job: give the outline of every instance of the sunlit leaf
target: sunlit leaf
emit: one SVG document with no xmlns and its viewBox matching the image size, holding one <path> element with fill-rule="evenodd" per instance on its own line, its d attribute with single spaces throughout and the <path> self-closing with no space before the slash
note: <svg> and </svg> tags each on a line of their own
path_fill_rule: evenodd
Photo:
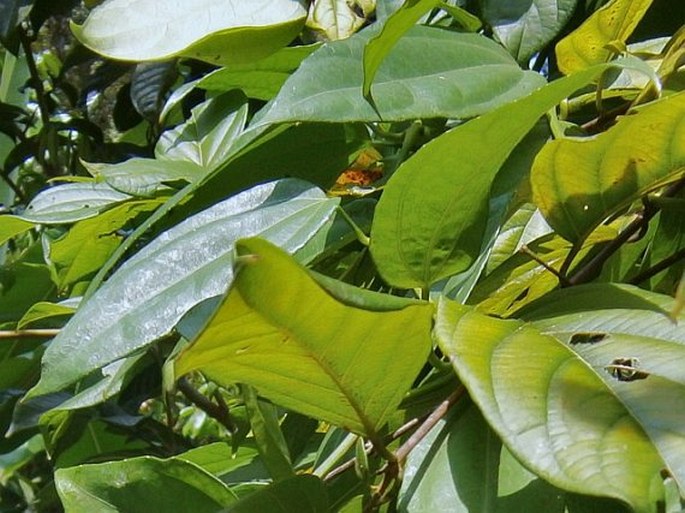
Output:
<svg viewBox="0 0 685 513">
<path fill-rule="evenodd" d="M 316 2 L 312 3 L 307 21 L 307 27 L 322 33 L 325 39 L 331 41 L 343 39 L 349 37 L 362 27 L 366 21 L 362 13 L 357 12 L 354 4 L 358 2 L 344 0 L 319 0 Z"/>
<path fill-rule="evenodd" d="M 680 93 L 642 107 L 633 114 L 620 118 L 616 125 L 596 137 L 582 139 L 570 138 L 558 139 L 547 144 L 537 156 L 530 175 L 534 201 L 555 231 L 570 241 L 577 243 L 585 238 L 591 230 L 621 208 L 626 206 L 644 194 L 682 176 L 685 171 L 685 93 Z"/>
<path fill-rule="evenodd" d="M 248 239 L 238 243 L 237 250 L 244 263 L 225 301 L 201 335 L 183 351 L 174 364 L 175 374 L 179 376 L 194 370 L 200 370 L 219 383 L 243 382 L 254 386 L 260 394 L 288 408 L 373 437 L 397 406 L 421 367 L 431 345 L 429 333 L 433 308 L 429 304 L 367 292 L 354 294 L 355 288 L 339 283 L 336 289 L 326 290 L 287 255 L 269 243 L 259 239 Z M 345 304 L 351 299 L 358 304 Z"/>
<path fill-rule="evenodd" d="M 652 3 L 652 0 L 612 0 L 593 13 L 580 27 L 560 41 L 556 47 L 557 64 L 563 73 L 568 74 L 608 60 L 611 55 L 611 50 L 607 49 L 606 45 L 615 41 L 625 42 L 631 34 Z"/>
<path fill-rule="evenodd" d="M 384 120 L 400 120 L 441 117 L 465 118 L 474 116 L 527 94 L 545 82 L 539 74 L 522 70 L 505 50 L 482 35 L 457 33 L 429 27 L 417 26 L 409 30 L 397 43 L 380 65 L 374 81 L 373 90 L 375 103 Z M 345 40 L 328 43 L 309 57 L 284 85 L 277 97 L 262 110 L 253 121 L 253 126 L 296 121 L 323 121 L 339 123 L 349 121 L 377 121 L 378 115 L 362 95 L 363 69 L 360 65 L 366 44 L 378 30 L 372 27 Z"/>
<path fill-rule="evenodd" d="M 41 380 L 31 392 L 32 396 L 44 394 L 67 386 L 91 372 L 141 349 L 169 332 L 188 310 L 205 299 L 222 294 L 231 282 L 235 240 L 243 236 L 260 235 L 275 242 L 288 251 L 295 252 L 309 240 L 333 212 L 339 200 L 326 198 L 322 192 L 306 183 L 295 180 L 283 180 L 258 186 L 221 202 L 191 217 L 159 236 L 130 259 L 100 288 L 94 296 L 83 304 L 49 347 L 44 357 Z"/>
<path fill-rule="evenodd" d="M 553 82 L 518 101 L 510 103 L 457 127 L 426 144 L 399 167 L 388 182 L 378 205 L 371 234 L 371 251 L 380 272 L 386 281 L 395 286 L 404 288 L 427 287 L 441 279 L 468 269 L 480 253 L 487 223 L 488 204 L 491 186 L 499 170 L 513 149 L 533 127 L 540 117 L 561 100 L 600 75 L 608 67 L 604 64 Z"/>
<path fill-rule="evenodd" d="M 68 183 L 49 188 L 39 193 L 32 201 L 20 217 L 30 222 L 44 224 L 59 224 L 70 223 L 96 216 L 99 212 L 112 205 L 128 200 L 131 196 L 116 190 L 104 183 L 83 182 L 85 183 Z"/>
<path fill-rule="evenodd" d="M 110 58 L 135 61 L 158 60 L 180 55 L 205 60 L 215 64 L 227 64 L 249 62 L 265 56 L 288 44 L 296 36 L 304 22 L 307 10 L 299 0 L 252 0 L 248 2 L 237 0 L 205 0 L 190 2 L 161 3 L 154 0 L 136 0 L 134 5 L 130 0 L 108 0 L 92 10 L 83 25 L 72 24 L 72 29 L 80 42 L 95 51 Z"/>
<path fill-rule="evenodd" d="M 17 217 L 9 215 L 4 215 L 0 217 L 0 246 L 12 238 L 31 229 L 34 225 L 33 223 Z"/>
<path fill-rule="evenodd" d="M 516 457 L 536 473 L 555 485 L 574 492 L 619 498 L 641 512 L 657 512 L 657 502 L 663 498 L 661 473 L 666 455 L 660 454 L 644 422 L 644 416 L 635 412 L 635 405 L 652 403 L 653 395 L 648 394 L 634 402 L 618 395 L 607 383 L 606 371 L 594 368 L 569 346 L 523 321 L 493 319 L 455 302 L 443 299 L 439 306 L 435 330 L 439 345 L 451 358 L 454 367 L 488 422 Z M 640 381 L 625 384 L 639 395 Z M 674 401 L 671 389 L 661 388 Z M 651 418 L 658 426 L 659 414 Z"/>
<path fill-rule="evenodd" d="M 571 17 L 577 4 L 577 0 L 535 0 L 531 1 L 491 0 L 481 0 L 484 18 L 492 28 L 495 35 L 520 63 L 526 64 L 528 59 L 553 39 L 560 31 Z"/>
</svg>

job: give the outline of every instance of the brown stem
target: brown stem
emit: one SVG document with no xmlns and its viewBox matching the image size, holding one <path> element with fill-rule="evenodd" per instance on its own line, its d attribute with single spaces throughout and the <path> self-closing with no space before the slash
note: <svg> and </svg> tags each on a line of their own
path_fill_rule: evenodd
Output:
<svg viewBox="0 0 685 513">
<path fill-rule="evenodd" d="M 187 378 L 180 378 L 177 384 L 179 390 L 183 393 L 186 398 L 212 418 L 213 418 L 223 425 L 231 433 L 237 432 L 237 427 L 230 415 L 230 410 L 222 399 L 218 404 L 213 402 L 194 388 Z"/>
<path fill-rule="evenodd" d="M 631 279 L 629 281 L 630 284 L 637 285 L 651 278 L 681 260 L 685 258 L 685 247 L 670 256 L 660 261 L 651 267 L 639 273 Z"/>
<path fill-rule="evenodd" d="M 61 329 L 26 329 L 24 330 L 4 330 L 0 331 L 0 339 L 28 338 L 35 337 L 50 338 L 54 337 L 58 335 Z"/>
<path fill-rule="evenodd" d="M 568 278 L 568 285 L 576 285 L 592 281 L 600 272 L 605 262 L 619 249 L 627 242 L 642 230 L 645 230 L 649 222 L 659 212 L 659 206 L 652 204 L 647 204 L 640 215 L 634 220 L 614 239 L 605 245 L 588 263 L 584 265 L 572 276 Z M 673 197 L 685 187 L 685 180 L 681 180 L 667 187 L 660 197 Z"/>
</svg>

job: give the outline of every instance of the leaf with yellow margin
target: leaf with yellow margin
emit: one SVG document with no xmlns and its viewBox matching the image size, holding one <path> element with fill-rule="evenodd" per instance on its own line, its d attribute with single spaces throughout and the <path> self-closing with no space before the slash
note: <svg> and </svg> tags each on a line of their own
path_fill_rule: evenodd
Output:
<svg viewBox="0 0 685 513">
<path fill-rule="evenodd" d="M 578 28 L 559 42 L 556 47 L 556 54 L 559 69 L 565 74 L 569 74 L 596 64 L 604 62 L 610 59 L 612 52 L 605 46 L 615 41 L 625 42 L 651 5 L 652 0 L 613 0 L 600 8 L 592 15 Z"/>
<path fill-rule="evenodd" d="M 610 216 L 648 192 L 677 179 L 685 173 L 685 93 L 679 93 L 637 109 L 635 114 L 624 116 L 609 130 L 593 138 L 566 138 L 553 141 L 544 146 L 535 159 L 531 172 L 531 183 L 534 201 L 548 222 L 559 235 L 574 243 L 584 240 L 592 230 Z"/>
</svg>

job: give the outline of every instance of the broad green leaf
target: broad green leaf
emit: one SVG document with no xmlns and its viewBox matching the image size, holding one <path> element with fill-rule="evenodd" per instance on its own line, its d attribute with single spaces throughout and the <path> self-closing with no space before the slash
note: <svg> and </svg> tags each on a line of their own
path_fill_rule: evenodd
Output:
<svg viewBox="0 0 685 513">
<path fill-rule="evenodd" d="M 10 215 L 0 216 L 0 246 L 1 246 L 10 239 L 27 231 L 33 228 L 34 224 L 23 219 Z"/>
<path fill-rule="evenodd" d="M 288 44 L 297 34 L 303 25 L 306 15 L 306 9 L 300 0 L 252 0 L 248 2 L 237 0 L 203 0 L 190 2 L 160 3 L 154 0 L 136 0 L 134 5 L 130 0 L 108 0 L 92 10 L 83 25 L 72 24 L 72 30 L 80 42 L 94 51 L 112 59 L 137 61 L 160 60 L 176 56 L 191 57 L 222 65 L 249 62 L 265 56 Z"/>
<path fill-rule="evenodd" d="M 547 144 L 538 155 L 531 171 L 531 182 L 534 201 L 543 213 L 547 221 L 561 236 L 574 243 L 580 242 L 598 225 L 611 215 L 646 193 L 682 176 L 685 170 L 685 94 L 680 93 L 644 106 L 635 113 L 621 118 L 616 125 L 596 137 L 582 139 L 570 138 L 558 139 Z"/>
<path fill-rule="evenodd" d="M 122 193 L 142 197 L 148 197 L 160 193 L 167 193 L 172 190 L 170 185 L 182 182 L 193 182 L 205 175 L 206 171 L 192 162 L 184 160 L 165 160 L 135 157 L 123 162 L 113 164 L 81 162 L 88 172 L 99 181 L 104 182 L 111 187 Z"/>
<path fill-rule="evenodd" d="M 611 65 L 601 65 L 553 82 L 522 99 L 503 106 L 455 128 L 426 144 L 399 167 L 388 182 L 377 207 L 371 234 L 371 251 L 379 271 L 388 283 L 401 288 L 427 287 L 441 279 L 468 269 L 480 253 L 486 228 L 490 190 L 495 176 L 514 148 L 533 127 L 540 117 L 561 100 L 599 76 Z"/>
<path fill-rule="evenodd" d="M 54 286 L 50 280 L 50 271 L 46 265 L 36 262 L 42 259 L 42 252 L 39 245 L 34 245 L 22 259 L 3 269 L 3 279 L 0 283 L 0 323 L 7 322 L 18 322 L 35 302 L 51 299 Z"/>
<path fill-rule="evenodd" d="M 645 266 L 654 265 L 682 251 L 685 246 L 685 200 L 678 198 L 661 198 L 657 226 L 649 248 L 649 252 L 646 259 Z M 682 262 L 676 262 L 665 272 L 656 275 L 650 281 L 650 290 L 667 293 L 672 293 L 676 288 L 683 272 Z"/>
<path fill-rule="evenodd" d="M 459 33 L 429 27 L 417 26 L 409 30 L 397 43 L 380 65 L 374 83 L 374 100 L 379 112 L 386 121 L 441 117 L 456 118 L 472 117 L 527 94 L 545 82 L 537 73 L 521 70 L 508 53 L 494 42 L 480 35 Z M 328 43 L 305 60 L 300 67 L 287 81 L 276 98 L 263 109 L 253 121 L 253 126 L 296 121 L 325 121 L 330 122 L 365 121 L 378 121 L 378 115 L 362 95 L 363 69 L 360 65 L 366 44 L 379 30 L 372 27 L 345 40 Z"/>
<path fill-rule="evenodd" d="M 309 274 L 282 251 L 261 239 L 246 239 L 237 244 L 237 250 L 245 262 L 223 304 L 198 339 L 185 349 L 174 363 L 175 374 L 179 376 L 194 370 L 200 370 L 219 383 L 241 382 L 254 386 L 261 395 L 291 409 L 362 434 L 374 437 L 401 400 L 419 371 L 430 348 L 430 327 L 433 308 L 430 304 L 407 300 L 397 309 L 397 297 L 389 305 L 383 305 L 383 296 L 366 292 L 378 306 L 372 310 L 346 304 L 316 282 Z M 340 283 L 339 287 L 350 293 L 355 289 Z"/>
<path fill-rule="evenodd" d="M 321 480 L 314 476 L 306 475 L 301 475 L 273 484 L 242 499 L 220 512 L 221 513 L 254 513 L 258 512 L 281 513 L 329 513 L 328 499 L 325 487 Z"/>
<path fill-rule="evenodd" d="M 406 0 L 400 8 L 385 20 L 379 33 L 370 39 L 364 48 L 363 57 L 363 71 L 364 77 L 362 91 L 364 98 L 371 102 L 371 87 L 375 76 L 382 62 L 395 45 L 399 39 L 427 13 L 439 4 L 441 0 Z"/>
<path fill-rule="evenodd" d="M 236 65 L 214 71 L 202 77 L 197 83 L 197 87 L 211 91 L 225 92 L 236 88 L 241 89 L 247 97 L 268 100 L 274 97 L 291 74 L 297 69 L 304 58 L 308 56 L 321 45 L 319 44 L 307 45 L 283 48 L 269 57 L 253 62 L 241 65 Z"/>
<path fill-rule="evenodd" d="M 23 467 L 29 464 L 36 455 L 45 451 L 43 440 L 41 435 L 35 435 L 15 449 L 10 452 L 1 454 L 0 457 L 0 486 L 6 487 L 9 480 Z"/>
<path fill-rule="evenodd" d="M 188 310 L 203 300 L 223 293 L 233 277 L 234 241 L 243 236 L 260 235 L 273 241 L 288 251 L 295 252 L 312 236 L 333 212 L 338 201 L 327 197 L 315 188 L 298 180 L 283 180 L 258 186 L 221 202 L 191 217 L 159 236 L 130 259 L 88 300 L 80 308 L 51 344 L 45 354 L 41 379 L 30 393 L 35 396 L 64 388 L 97 369 L 140 350 L 169 332 Z"/>
<path fill-rule="evenodd" d="M 180 160 L 191 162 L 207 171 L 215 169 L 224 162 L 232 150 L 232 144 L 241 135 L 247 119 L 248 109 L 246 98 L 241 92 L 233 91 L 208 100 L 192 109 L 190 118 L 184 123 L 173 129 L 163 133 L 155 148 L 157 158 L 171 161 Z"/>
<path fill-rule="evenodd" d="M 93 218 L 86 219 L 78 222 L 61 238 L 50 244 L 48 258 L 56 268 L 56 275 L 54 280 L 59 289 L 63 290 L 95 273 L 107 259 L 120 243 L 123 237 L 118 232 L 139 216 L 156 209 L 162 204 L 163 200 L 134 200 L 114 207 Z"/>
<path fill-rule="evenodd" d="M 234 452 L 228 443 L 222 442 L 209 443 L 178 455 L 176 458 L 191 462 L 201 467 L 206 471 L 216 476 L 229 485 L 254 478 L 268 478 L 266 470 L 261 463 L 258 450 L 248 442 L 242 442 Z M 249 468 L 257 466 L 263 475 L 257 476 L 250 474 Z"/>
<path fill-rule="evenodd" d="M 577 4 L 577 0 L 480 0 L 483 14 L 486 21 L 492 28 L 496 37 L 512 54 L 518 62 L 525 64 L 537 52 L 549 43 L 561 30 L 570 18 Z"/>
<path fill-rule="evenodd" d="M 84 183 L 68 183 L 49 188 L 39 193 L 31 202 L 20 218 L 33 223 L 46 224 L 63 224 L 70 223 L 96 216 L 101 211 L 111 206 L 129 200 L 131 196 L 116 190 L 104 183 L 82 182 Z"/>
<path fill-rule="evenodd" d="M 652 0 L 612 0 L 593 13 L 580 27 L 560 41 L 556 46 L 557 65 L 564 74 L 569 74 L 608 60 L 612 53 L 605 45 L 616 41 L 625 42 L 633 31 L 652 3 Z"/>
<path fill-rule="evenodd" d="M 306 23 L 307 27 L 321 33 L 324 40 L 334 41 L 348 38 L 363 26 L 366 20 L 363 12 L 360 17 L 355 8 L 356 4 L 363 3 L 355 0 L 351 1 L 345 0 L 319 0 L 311 5 L 309 16 Z"/>
<path fill-rule="evenodd" d="M 544 334 L 549 334 L 563 341 L 592 367 L 619 400 L 626 405 L 632 415 L 640 424 L 659 452 L 671 474 L 685 492 L 685 428 L 683 422 L 685 407 L 685 379 L 680 362 L 685 358 L 685 315 L 680 315 L 675 324 L 670 317 L 674 302 L 672 298 L 625 285 L 607 284 L 592 284 L 554 292 L 545 303 L 531 304 L 525 311 L 526 318 L 534 321 L 533 325 Z M 630 374 L 625 374 L 623 380 L 617 379 L 610 366 L 618 360 L 631 361 L 636 370 L 645 373 L 632 380 Z"/>
<path fill-rule="evenodd" d="M 407 460 L 398 502 L 398 510 L 409 513 L 462 513 L 494 511 L 497 501 L 498 467 L 501 443 L 489 428 L 476 407 L 470 404 L 453 407 L 446 419 L 438 423 L 410 454 Z"/>
<path fill-rule="evenodd" d="M 571 348 L 559 340 L 522 321 L 493 319 L 455 302 L 444 300 L 439 304 L 435 330 L 439 345 L 450 357 L 457 372 L 490 425 L 499 435 L 514 455 L 536 473 L 555 485 L 573 492 L 617 498 L 626 502 L 639 512 L 657 512 L 657 501 L 664 497 L 660 473 L 665 463 L 633 409 L 606 382 L 602 375 Z"/>
<path fill-rule="evenodd" d="M 148 513 L 181 511 L 214 513 L 236 501 L 236 497 L 223 483 L 192 463 L 177 458 L 163 459 L 146 456 L 118 461 L 59 469 L 55 473 L 55 484 L 66 513 L 91 513 L 95 511 L 105 513 Z"/>
</svg>

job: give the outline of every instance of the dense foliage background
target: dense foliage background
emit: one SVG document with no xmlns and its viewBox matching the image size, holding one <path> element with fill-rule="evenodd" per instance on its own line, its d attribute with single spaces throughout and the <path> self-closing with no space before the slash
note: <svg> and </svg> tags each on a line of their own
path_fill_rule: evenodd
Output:
<svg viewBox="0 0 685 513">
<path fill-rule="evenodd" d="M 354 0 L 197 0 L 181 2 L 150 0 L 0 0 L 0 433 L 0 511 L 73 512 L 419 512 L 680 513 L 685 506 L 685 195 L 685 3 L 666 0 Z"/>
</svg>

